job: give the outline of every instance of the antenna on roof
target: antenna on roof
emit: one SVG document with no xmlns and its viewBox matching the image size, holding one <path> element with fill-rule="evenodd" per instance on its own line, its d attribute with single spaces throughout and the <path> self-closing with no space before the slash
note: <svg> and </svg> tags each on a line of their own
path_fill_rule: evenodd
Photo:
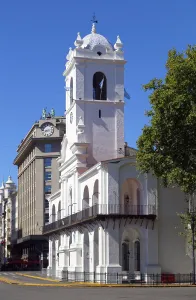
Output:
<svg viewBox="0 0 196 300">
<path fill-rule="evenodd" d="M 96 16 L 94 12 L 93 16 L 92 21 L 91 19 L 92 23 L 98 23 L 98 19 L 97 21 Z"/>
</svg>

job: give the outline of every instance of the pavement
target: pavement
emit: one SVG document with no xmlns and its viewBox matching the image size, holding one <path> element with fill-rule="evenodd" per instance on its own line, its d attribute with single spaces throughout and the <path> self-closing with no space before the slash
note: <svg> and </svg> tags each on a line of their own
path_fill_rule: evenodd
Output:
<svg viewBox="0 0 196 300">
<path fill-rule="evenodd" d="M 17 300 L 25 299 L 32 300 L 58 300 L 62 299 L 83 300 L 91 299 L 92 300 L 97 300 L 104 299 L 111 300 L 123 299 L 144 300 L 153 300 L 151 299 L 160 300 L 191 300 L 196 299 L 195 288 L 164 288 L 158 289 L 150 288 L 146 289 L 140 288 L 136 288 L 132 289 L 128 288 L 109 288 L 105 289 L 101 288 L 88 288 L 88 289 L 81 287 L 66 288 L 60 287 L 45 287 L 39 288 L 32 286 L 24 286 L 12 285 L 0 283 L 0 299 Z"/>
<path fill-rule="evenodd" d="M 14 272 L 0 272 L 0 282 L 2 282 L 10 284 L 16 284 L 20 285 L 25 284 L 25 285 L 30 284 L 37 285 L 41 284 L 42 286 L 43 282 L 45 284 L 49 284 L 53 283 L 54 284 L 60 282 L 56 280 L 47 279 L 47 277 L 43 277 L 43 278 L 37 274 L 33 274 L 36 276 L 31 275 L 27 273 L 20 272 L 16 272 L 12 271 Z"/>
</svg>

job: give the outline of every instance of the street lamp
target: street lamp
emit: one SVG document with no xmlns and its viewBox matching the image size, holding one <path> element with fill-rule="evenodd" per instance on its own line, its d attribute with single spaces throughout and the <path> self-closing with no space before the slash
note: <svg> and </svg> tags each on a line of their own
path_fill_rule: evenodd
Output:
<svg viewBox="0 0 196 300">
<path fill-rule="evenodd" d="M 193 277 L 193 285 L 195 285 L 196 281 L 195 263 L 195 226 L 196 218 L 195 195 L 193 194 L 194 195 L 190 195 L 189 200 L 189 213 L 191 222 L 191 226 L 192 244 L 192 259 Z"/>
<path fill-rule="evenodd" d="M 5 254 L 6 250 L 5 248 L 6 246 L 6 211 L 7 199 L 4 199 L 3 215 L 3 226 L 4 232 L 3 236 L 4 242 L 4 246 L 3 250 L 4 248 L 3 255 L 3 264 L 5 264 L 5 260 L 6 256 L 5 258 L 6 252 Z"/>
</svg>

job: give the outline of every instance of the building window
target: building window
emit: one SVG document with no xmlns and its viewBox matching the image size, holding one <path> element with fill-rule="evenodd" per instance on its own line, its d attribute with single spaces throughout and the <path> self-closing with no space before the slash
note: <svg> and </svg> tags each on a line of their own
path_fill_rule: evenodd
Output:
<svg viewBox="0 0 196 300">
<path fill-rule="evenodd" d="M 44 215 L 44 221 L 45 223 L 49 223 L 49 214 L 48 213 Z"/>
<path fill-rule="evenodd" d="M 51 194 L 51 185 L 45 185 L 45 194 Z"/>
<path fill-rule="evenodd" d="M 44 147 L 44 152 L 47 153 L 52 152 L 52 144 L 45 144 Z"/>
<path fill-rule="evenodd" d="M 45 201 L 45 208 L 49 208 L 49 202 L 46 198 Z"/>
<path fill-rule="evenodd" d="M 51 180 L 51 171 L 46 171 L 44 175 L 45 182 L 46 181 Z"/>
<path fill-rule="evenodd" d="M 44 166 L 45 168 L 50 167 L 51 167 L 52 163 L 52 158 L 45 158 L 44 161 Z"/>
</svg>

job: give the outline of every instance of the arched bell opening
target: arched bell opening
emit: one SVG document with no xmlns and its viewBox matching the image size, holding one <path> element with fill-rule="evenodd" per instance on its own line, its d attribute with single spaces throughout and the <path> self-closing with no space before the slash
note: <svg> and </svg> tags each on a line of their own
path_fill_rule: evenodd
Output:
<svg viewBox="0 0 196 300">
<path fill-rule="evenodd" d="M 93 77 L 93 99 L 96 100 L 107 100 L 107 80 L 105 74 L 101 72 L 96 72 Z"/>
</svg>

